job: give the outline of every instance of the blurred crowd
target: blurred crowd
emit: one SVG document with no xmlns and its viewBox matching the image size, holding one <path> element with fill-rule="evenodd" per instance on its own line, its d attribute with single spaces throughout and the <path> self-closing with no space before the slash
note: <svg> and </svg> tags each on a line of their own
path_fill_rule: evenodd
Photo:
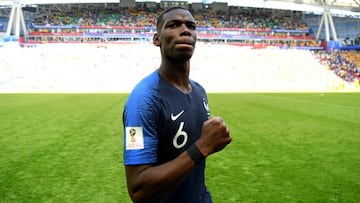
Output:
<svg viewBox="0 0 360 203">
<path fill-rule="evenodd" d="M 354 81 L 358 83 L 360 79 L 360 52 L 355 50 L 343 51 L 341 51 L 335 50 L 330 52 L 324 51 L 317 51 L 316 53 L 322 63 L 328 67 L 331 70 L 338 76 L 344 80 L 348 82 L 354 82 Z"/>
<path fill-rule="evenodd" d="M 156 18 L 163 9 L 161 8 L 146 8 L 137 7 L 133 8 L 110 8 L 98 10 L 82 10 L 61 12 L 57 12 L 51 15 L 47 16 L 46 15 L 36 19 L 35 24 L 40 25 L 108 25 L 131 26 L 155 26 L 156 22 Z M 260 29 L 274 29 L 297 30 L 307 30 L 308 26 L 300 18 L 292 17 L 276 16 L 264 13 L 258 13 L 254 14 L 243 9 L 230 9 L 226 12 L 220 11 L 215 12 L 210 9 L 199 11 L 190 11 L 192 12 L 199 27 L 212 28 L 237 28 Z"/>
<path fill-rule="evenodd" d="M 136 7 L 134 8 L 117 8 L 95 9 L 84 9 L 72 10 L 61 12 L 56 12 L 48 16 L 43 16 L 36 18 L 33 24 L 38 25 L 61 25 L 104 26 L 108 25 L 113 26 L 133 26 L 150 27 L 156 25 L 156 17 L 164 10 L 161 8 L 154 8 Z M 190 11 L 192 12 L 199 27 L 210 28 L 236 28 L 259 29 L 303 30 L 308 30 L 309 28 L 306 23 L 300 15 L 294 15 L 290 17 L 287 15 L 273 15 L 266 12 L 257 12 L 259 13 L 250 12 L 244 9 L 229 7 L 228 12 L 219 11 L 215 12 L 210 9 L 206 9 L 201 11 Z M 323 64 L 327 65 L 337 76 L 348 82 L 360 81 L 360 55 L 359 51 L 334 51 L 330 52 L 324 51 L 316 51 L 317 56 L 319 57 Z M 320 46 L 314 39 L 313 41 L 295 42 L 289 42 L 288 46 Z M 359 45 L 359 39 L 356 39 L 352 44 Z M 287 33 L 276 33 L 274 35 L 283 35 Z"/>
</svg>

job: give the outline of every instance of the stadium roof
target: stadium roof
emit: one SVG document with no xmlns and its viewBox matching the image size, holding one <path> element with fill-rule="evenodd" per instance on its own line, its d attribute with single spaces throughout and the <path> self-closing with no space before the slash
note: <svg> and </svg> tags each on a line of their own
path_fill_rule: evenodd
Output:
<svg viewBox="0 0 360 203">
<path fill-rule="evenodd" d="M 360 0 L 179 0 L 182 1 L 186 1 L 190 3 L 204 3 L 223 2 L 228 3 L 229 6 L 234 6 L 253 7 L 262 8 L 279 9 L 288 10 L 305 11 L 317 13 L 322 13 L 324 4 L 322 3 L 327 2 L 328 7 L 329 6 L 333 14 L 347 15 L 356 16 L 360 17 Z M 50 1 L 46 0 L 15 0 L 16 1 L 29 5 L 34 4 L 63 4 L 86 3 L 118 3 L 122 0 L 54 0 Z M 13 0 L 0 0 L 0 5 L 10 5 L 15 1 Z M 156 2 L 158 3 L 162 0 L 135 0 L 138 2 Z"/>
</svg>

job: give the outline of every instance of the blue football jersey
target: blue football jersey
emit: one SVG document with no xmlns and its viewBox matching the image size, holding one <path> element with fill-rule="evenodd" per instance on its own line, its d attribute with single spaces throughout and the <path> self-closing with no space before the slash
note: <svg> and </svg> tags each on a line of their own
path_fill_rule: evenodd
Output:
<svg viewBox="0 0 360 203">
<path fill-rule="evenodd" d="M 159 165 L 174 159 L 200 138 L 203 122 L 209 118 L 210 114 L 206 93 L 203 87 L 194 81 L 190 81 L 192 89 L 191 93 L 184 93 L 177 89 L 159 76 L 158 70 L 154 72 L 139 82 L 129 96 L 125 106 L 123 114 L 124 132 L 124 165 L 137 165 L 146 164 Z M 184 180 L 162 197 L 158 202 L 180 203 L 197 202 L 211 202 L 211 197 L 205 186 L 204 170 L 205 168 L 205 160 L 202 163 L 198 164 Z"/>
</svg>

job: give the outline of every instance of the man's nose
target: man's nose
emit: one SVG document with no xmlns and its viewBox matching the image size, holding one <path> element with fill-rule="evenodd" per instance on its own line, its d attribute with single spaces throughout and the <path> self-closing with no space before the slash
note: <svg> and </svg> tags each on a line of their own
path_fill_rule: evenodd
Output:
<svg viewBox="0 0 360 203">
<path fill-rule="evenodd" d="M 191 35 L 191 31 L 189 27 L 184 23 L 182 23 L 180 27 L 181 31 L 181 35 Z"/>
</svg>

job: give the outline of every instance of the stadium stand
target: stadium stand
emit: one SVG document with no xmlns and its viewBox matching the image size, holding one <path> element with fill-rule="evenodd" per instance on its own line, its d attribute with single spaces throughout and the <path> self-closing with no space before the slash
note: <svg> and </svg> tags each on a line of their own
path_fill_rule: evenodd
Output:
<svg viewBox="0 0 360 203">
<path fill-rule="evenodd" d="M 360 79 L 360 54 L 354 51 L 341 51 L 338 50 L 330 52 L 318 51 L 318 55 L 323 63 L 324 64 L 338 76 L 344 80 L 348 82 L 354 82 L 358 83 Z"/>
<path fill-rule="evenodd" d="M 320 16 L 309 13 L 271 9 L 244 8 L 231 6 L 224 10 L 216 10 L 211 8 L 191 9 L 198 24 L 198 50 L 195 55 L 192 75 L 200 81 L 212 91 L 218 92 L 255 91 L 285 92 L 290 91 L 319 91 L 323 92 L 336 91 L 358 91 L 360 76 L 360 54 L 358 50 L 360 38 L 360 20 L 349 17 L 334 17 L 334 21 L 344 50 L 325 50 L 320 41 L 315 39 L 314 33 L 317 29 Z M 106 6 L 94 4 L 79 7 L 59 5 L 51 7 L 51 12 L 24 12 L 29 30 L 28 35 L 22 37 L 22 46 L 30 47 L 38 46 L 34 49 L 16 51 L 0 50 L 6 60 L 1 61 L 1 73 L 7 73 L 0 76 L 0 92 L 22 91 L 27 92 L 66 92 L 70 91 L 81 92 L 127 92 L 143 73 L 156 68 L 157 54 L 150 42 L 155 31 L 156 17 L 164 9 L 159 5 L 149 8 L 140 3 L 135 7 L 120 7 L 116 4 Z M 0 24 L 6 24 L 11 8 L 0 8 Z M 149 60 L 139 62 L 136 57 L 141 53 L 148 56 Z M 16 61 L 12 54 L 23 57 L 24 61 Z M 37 64 L 52 64 L 50 67 Z M 12 65 L 8 60 L 17 62 Z M 214 68 L 221 67 L 221 71 Z"/>
<path fill-rule="evenodd" d="M 138 80 L 158 67 L 159 56 L 157 48 L 147 43 L 138 43 L 136 44 L 110 45 L 102 48 L 85 44 L 45 44 L 36 48 L 18 49 L 0 49 L 0 54 L 7 60 L 0 60 L 0 92 L 129 92 Z M 330 70 L 321 65 L 313 52 L 306 50 L 270 48 L 262 49 L 253 49 L 246 47 L 231 46 L 222 44 L 199 43 L 192 61 L 192 78 L 200 82 L 211 92 L 322 92 L 345 91 L 358 91 L 353 83 L 349 83 L 338 77 Z M 142 59 L 138 61 L 138 55 L 147 55 Z M 20 55 L 23 60 L 16 60 Z"/>
<path fill-rule="evenodd" d="M 54 14 L 50 16 L 40 16 L 31 23 L 29 37 L 25 40 L 30 43 L 61 41 L 89 41 L 93 40 L 98 41 L 112 41 L 128 39 L 132 40 L 141 39 L 150 40 L 155 29 L 155 20 L 157 15 L 163 8 L 141 8 L 110 8 L 99 10 L 95 9 L 60 12 Z M 305 22 L 293 15 L 291 17 L 286 15 L 273 17 L 269 11 L 262 13 L 256 13 L 241 9 L 235 9 L 231 7 L 226 11 L 219 11 L 215 12 L 209 9 L 198 11 L 193 11 L 195 17 L 198 23 L 200 39 L 207 41 L 216 41 L 239 42 L 247 44 L 246 39 L 252 43 L 259 41 L 266 44 L 274 43 L 279 40 L 284 41 L 288 44 L 295 44 L 290 41 L 296 41 L 300 45 L 319 46 L 314 37 L 310 35 L 309 30 Z M 300 16 L 300 14 L 295 15 Z"/>
</svg>

